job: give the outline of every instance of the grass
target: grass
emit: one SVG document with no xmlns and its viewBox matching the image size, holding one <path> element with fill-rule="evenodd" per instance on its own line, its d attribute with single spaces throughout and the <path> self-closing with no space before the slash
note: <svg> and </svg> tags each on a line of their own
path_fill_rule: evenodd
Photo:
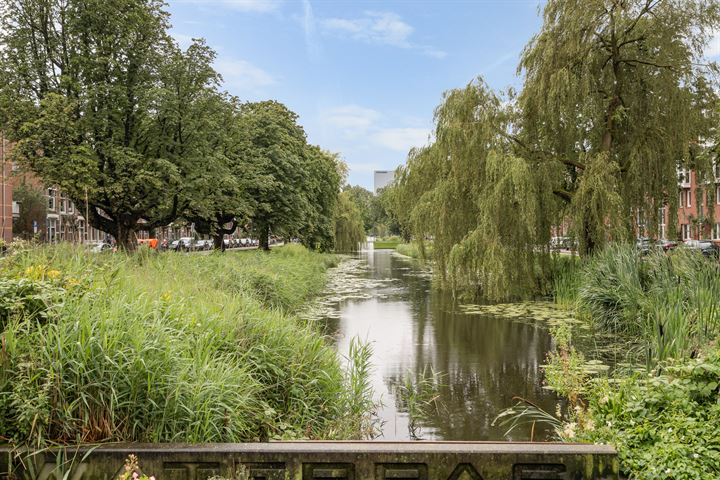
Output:
<svg viewBox="0 0 720 480">
<path fill-rule="evenodd" d="M 671 358 L 681 359 L 696 356 L 703 347 L 720 336 L 720 263 L 695 252 L 681 248 L 669 253 L 655 252 L 642 257 L 632 245 L 614 244 L 599 252 L 576 267 L 563 269 L 555 278 L 555 298 L 558 303 L 573 308 L 589 317 L 601 331 L 620 335 L 639 343 L 647 353 L 647 361 L 651 364 Z"/>
<path fill-rule="evenodd" d="M 374 244 L 374 249 L 394 249 L 402 242 L 398 241 L 375 241 Z"/>
<path fill-rule="evenodd" d="M 143 251 L 134 255 L 93 255 L 72 247 L 22 249 L 0 261 L 0 289 L 4 293 L 0 308 L 0 365 L 0 443 L 41 447 L 49 445 L 115 441 L 180 442 L 236 442 L 258 440 L 308 438 L 359 438 L 364 435 L 369 395 L 367 389 L 358 388 L 367 372 L 368 356 L 361 347 L 355 348 L 356 357 L 344 371 L 334 351 L 313 323 L 298 320 L 293 314 L 323 289 L 325 270 L 336 262 L 336 257 L 312 253 L 298 246 L 288 246 L 266 253 L 256 251 L 198 256 Z"/>
<path fill-rule="evenodd" d="M 406 256 L 417 259 L 421 259 L 432 260 L 432 242 L 425 242 L 424 247 L 424 257 L 417 242 L 410 243 L 401 243 L 396 246 L 395 250 L 399 253 Z"/>
</svg>

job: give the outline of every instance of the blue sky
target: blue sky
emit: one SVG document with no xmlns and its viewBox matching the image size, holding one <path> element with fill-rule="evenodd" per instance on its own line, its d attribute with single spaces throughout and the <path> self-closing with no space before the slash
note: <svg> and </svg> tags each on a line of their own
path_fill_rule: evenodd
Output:
<svg viewBox="0 0 720 480">
<path fill-rule="evenodd" d="M 349 182 L 372 189 L 372 171 L 378 169 L 393 169 L 404 162 L 409 148 L 426 144 L 432 128 L 433 109 L 440 103 L 444 90 L 463 86 L 480 74 L 494 89 L 520 85 L 520 80 L 515 74 L 519 52 L 540 26 L 537 0 L 420 0 L 408 1 L 274 0 L 169 0 L 173 36 L 185 47 L 192 37 L 204 37 L 218 53 L 216 67 L 225 79 L 225 89 L 244 100 L 276 99 L 297 112 L 311 142 L 329 150 L 339 152 L 350 167 Z"/>
</svg>

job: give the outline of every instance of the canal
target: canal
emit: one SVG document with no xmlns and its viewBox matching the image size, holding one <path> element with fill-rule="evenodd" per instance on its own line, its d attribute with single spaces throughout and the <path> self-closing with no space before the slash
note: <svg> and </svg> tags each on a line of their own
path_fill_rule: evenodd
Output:
<svg viewBox="0 0 720 480">
<path fill-rule="evenodd" d="M 328 311 L 322 319 L 328 333 L 335 339 L 339 353 L 345 355 L 354 336 L 371 343 L 373 350 L 373 370 L 372 381 L 376 398 L 381 404 L 378 412 L 382 433 L 378 440 L 529 440 L 531 427 L 527 426 L 506 434 L 508 427 L 492 423 L 499 412 L 515 403 L 514 397 L 522 397 L 549 412 L 555 411 L 559 399 L 543 386 L 542 366 L 552 345 L 546 322 L 474 313 L 472 309 L 455 302 L 449 293 L 441 293 L 431 288 L 431 274 L 418 262 L 388 250 L 367 250 L 340 266 L 342 272 L 332 279 L 327 300 Z M 414 383 L 420 378 L 432 378 L 430 372 L 435 372 L 439 381 L 433 390 L 432 401 L 417 418 L 410 418 L 403 388 L 409 378 Z M 535 441 L 549 439 L 549 430 L 538 424 L 533 431 Z"/>
</svg>

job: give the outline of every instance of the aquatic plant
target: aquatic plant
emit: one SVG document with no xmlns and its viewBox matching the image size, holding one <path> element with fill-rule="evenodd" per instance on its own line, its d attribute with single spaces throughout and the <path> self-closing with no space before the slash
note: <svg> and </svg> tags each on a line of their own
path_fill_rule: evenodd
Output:
<svg viewBox="0 0 720 480">
<path fill-rule="evenodd" d="M 443 384 L 443 374 L 425 366 L 421 372 L 407 371 L 402 378 L 402 382 L 395 386 L 393 390 L 397 401 L 399 410 L 408 414 L 408 432 L 411 439 L 417 440 L 422 438 L 421 429 L 422 424 L 443 408 L 439 398 L 439 390 Z"/>
</svg>

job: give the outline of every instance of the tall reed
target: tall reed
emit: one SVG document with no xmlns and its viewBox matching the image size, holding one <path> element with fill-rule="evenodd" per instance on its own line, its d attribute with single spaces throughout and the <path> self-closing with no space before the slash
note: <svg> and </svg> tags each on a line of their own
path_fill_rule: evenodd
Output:
<svg viewBox="0 0 720 480">
<path fill-rule="evenodd" d="M 62 294 L 49 300 L 41 314 L 23 306 L 35 296 L 19 294 L 16 305 L 8 310 L 6 325 L 0 333 L 0 439 L 39 447 L 56 443 L 116 441 L 244 441 L 277 438 L 335 438 L 352 430 L 367 392 L 350 388 L 336 354 L 314 324 L 298 320 L 291 314 L 323 288 L 325 269 L 336 261 L 334 257 L 315 254 L 299 247 L 283 248 L 274 253 L 248 252 L 200 256 L 176 254 L 92 255 L 72 247 L 27 249 L 1 261 L 0 281 L 50 285 Z"/>
<path fill-rule="evenodd" d="M 669 253 L 655 252 L 642 256 L 632 245 L 612 244 L 585 261 L 578 271 L 563 271 L 555 279 L 555 298 L 558 303 L 569 304 L 590 316 L 600 330 L 619 334 L 644 345 L 650 364 L 667 359 L 693 357 L 705 346 L 720 336 L 720 265 L 716 259 L 707 258 L 689 249 L 679 248 Z"/>
</svg>

